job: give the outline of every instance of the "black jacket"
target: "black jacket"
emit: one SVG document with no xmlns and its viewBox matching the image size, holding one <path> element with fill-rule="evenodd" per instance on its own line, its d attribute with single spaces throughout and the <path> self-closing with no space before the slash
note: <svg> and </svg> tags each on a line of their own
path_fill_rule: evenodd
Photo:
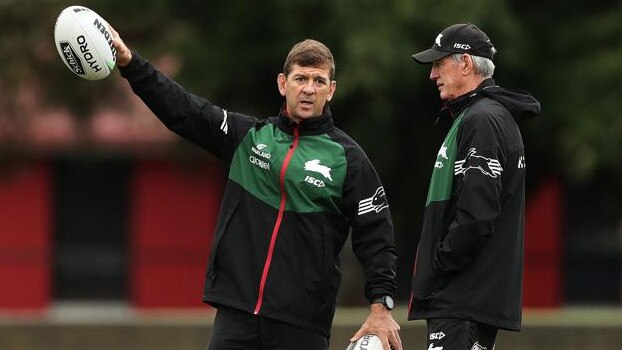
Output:
<svg viewBox="0 0 622 350">
<path fill-rule="evenodd" d="M 469 319 L 503 329 L 519 330 L 521 323 L 521 304 L 522 294 L 525 163 L 524 148 L 518 122 L 539 115 L 540 103 L 528 94 L 511 92 L 495 85 L 493 79 L 487 79 L 475 90 L 448 103 L 446 107 L 455 119 L 438 153 L 431 179 L 424 215 L 423 227 L 416 256 L 409 308 L 409 319 L 449 318 Z"/>
<path fill-rule="evenodd" d="M 294 124 L 283 114 L 263 120 L 225 110 L 200 97 L 193 95 L 157 71 L 134 51 L 132 62 L 120 71 L 136 93 L 169 129 L 207 150 L 227 163 L 230 169 L 212 245 L 203 301 L 217 307 L 223 305 L 305 327 L 329 336 L 341 277 L 339 256 L 351 229 L 353 250 L 362 264 L 365 276 L 365 294 L 368 299 L 384 295 L 394 295 L 396 289 L 395 262 L 396 258 L 392 221 L 383 187 L 372 165 L 360 147 L 349 137 L 334 126 L 330 111 L 327 107 L 323 116 Z"/>
</svg>

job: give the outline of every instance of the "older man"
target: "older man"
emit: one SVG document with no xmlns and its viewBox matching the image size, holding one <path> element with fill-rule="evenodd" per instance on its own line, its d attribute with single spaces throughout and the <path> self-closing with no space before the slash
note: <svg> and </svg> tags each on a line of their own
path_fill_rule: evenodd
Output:
<svg viewBox="0 0 622 350">
<path fill-rule="evenodd" d="M 497 86 L 492 78 L 495 68 L 493 57 L 496 51 L 489 37 L 474 24 L 454 24 L 437 35 L 431 48 L 413 55 L 415 62 L 423 64 L 432 64 L 430 78 L 434 82 L 445 105 L 443 109 L 453 120 L 453 124 L 439 150 L 432 174 L 424 214 L 423 227 L 416 255 L 411 295 L 409 305 L 409 319 L 426 319 L 428 330 L 428 349 L 448 350 L 493 349 L 498 329 L 519 330 L 521 325 L 521 308 L 525 171 L 526 167 L 523 143 L 518 123 L 540 114 L 540 103 L 529 95 L 513 92 Z"/>
</svg>

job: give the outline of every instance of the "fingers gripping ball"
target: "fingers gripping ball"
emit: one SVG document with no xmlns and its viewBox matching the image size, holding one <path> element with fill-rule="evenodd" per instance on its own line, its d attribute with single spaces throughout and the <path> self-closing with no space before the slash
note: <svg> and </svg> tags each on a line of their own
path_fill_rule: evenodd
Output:
<svg viewBox="0 0 622 350">
<path fill-rule="evenodd" d="M 356 342 L 352 342 L 345 350 L 383 350 L 382 342 L 381 342 L 380 338 L 375 335 L 371 334 L 367 334 L 358 339 Z"/>
<path fill-rule="evenodd" d="M 81 77 L 90 80 L 99 80 L 107 77 L 114 68 L 116 63 L 116 51 L 112 43 L 112 34 L 106 21 L 94 11 L 82 6 L 70 6 L 63 10 L 57 18 L 54 31 L 54 38 L 56 47 L 63 62 L 72 72 Z"/>
</svg>

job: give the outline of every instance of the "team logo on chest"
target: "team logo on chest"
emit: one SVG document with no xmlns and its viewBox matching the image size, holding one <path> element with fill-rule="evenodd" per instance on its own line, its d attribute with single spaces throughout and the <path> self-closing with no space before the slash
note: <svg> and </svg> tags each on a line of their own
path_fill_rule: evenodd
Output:
<svg viewBox="0 0 622 350">
<path fill-rule="evenodd" d="M 332 169 L 322 164 L 320 159 L 315 159 L 305 162 L 304 166 L 304 170 L 321 174 L 324 178 L 328 180 L 333 181 L 331 174 Z M 305 177 L 305 181 L 317 187 L 325 187 L 324 181 L 313 176 L 308 175 Z"/>
<path fill-rule="evenodd" d="M 445 143 L 443 143 L 437 155 L 437 159 L 435 163 L 435 168 L 439 168 L 439 169 L 443 168 L 444 164 L 442 159 L 447 160 L 449 159 L 447 155 L 447 146 L 445 146 Z"/>
</svg>

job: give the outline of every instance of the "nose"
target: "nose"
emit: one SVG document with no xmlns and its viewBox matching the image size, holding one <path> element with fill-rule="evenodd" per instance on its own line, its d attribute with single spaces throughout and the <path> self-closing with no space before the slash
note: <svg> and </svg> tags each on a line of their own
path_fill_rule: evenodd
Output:
<svg viewBox="0 0 622 350">
<path fill-rule="evenodd" d="M 310 79 L 304 84 L 303 88 L 303 92 L 306 94 L 313 94 L 315 91 L 315 82 L 311 79 Z"/>
<path fill-rule="evenodd" d="M 431 69 L 429 77 L 430 80 L 434 81 L 438 79 L 439 77 L 438 70 L 434 65 Z"/>
</svg>

